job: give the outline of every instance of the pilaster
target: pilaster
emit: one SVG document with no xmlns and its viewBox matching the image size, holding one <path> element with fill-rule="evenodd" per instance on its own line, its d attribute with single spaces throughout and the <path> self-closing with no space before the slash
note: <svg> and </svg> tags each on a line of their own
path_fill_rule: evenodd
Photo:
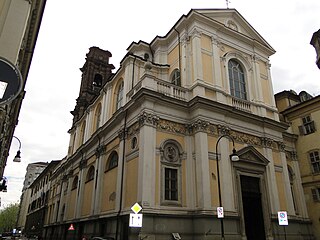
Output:
<svg viewBox="0 0 320 240">
<path fill-rule="evenodd" d="M 192 48 L 193 64 L 194 82 L 196 82 L 198 80 L 203 80 L 202 62 L 201 51 L 201 33 L 198 29 L 194 28 L 191 34 L 192 34 Z"/>
<path fill-rule="evenodd" d="M 211 208 L 211 192 L 210 183 L 209 166 L 208 143 L 208 138 L 206 130 L 209 125 L 210 124 L 204 121 L 199 120 L 192 124 L 194 130 L 195 146 L 195 160 L 196 182 L 196 186 L 197 206 L 199 209 L 206 210 Z"/>
<path fill-rule="evenodd" d="M 156 171 L 156 156 L 155 152 L 156 146 L 156 126 L 159 119 L 155 114 L 144 113 L 139 116 L 140 131 L 139 136 L 139 158 L 138 187 L 138 191 L 137 200 L 142 203 L 143 207 L 155 206 L 155 180 L 156 182 L 155 176 L 157 176 Z"/>
</svg>

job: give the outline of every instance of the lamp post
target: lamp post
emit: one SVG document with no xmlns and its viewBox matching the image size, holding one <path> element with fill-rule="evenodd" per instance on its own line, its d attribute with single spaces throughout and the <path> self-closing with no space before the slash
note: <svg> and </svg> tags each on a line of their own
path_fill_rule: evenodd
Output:
<svg viewBox="0 0 320 240">
<path fill-rule="evenodd" d="M 21 152 L 20 150 L 21 148 L 21 142 L 18 137 L 13 136 L 13 138 L 17 139 L 19 143 L 19 148 L 17 152 L 15 158 L 14 156 L 13 162 L 21 162 L 21 154 L 20 156 Z"/>
<path fill-rule="evenodd" d="M 221 139 L 225 137 L 231 140 L 233 144 L 233 148 L 232 153 L 230 156 L 230 160 L 233 161 L 239 161 L 239 157 L 236 153 L 234 142 L 233 138 L 231 136 L 227 135 L 223 135 L 219 137 L 216 144 L 216 161 L 217 173 L 218 185 L 219 203 L 219 207 L 221 207 L 223 211 L 221 195 L 220 176 L 219 168 L 218 149 L 218 145 Z M 225 216 L 220 216 L 221 228 L 221 239 L 224 240 L 224 228 L 223 217 Z"/>
</svg>

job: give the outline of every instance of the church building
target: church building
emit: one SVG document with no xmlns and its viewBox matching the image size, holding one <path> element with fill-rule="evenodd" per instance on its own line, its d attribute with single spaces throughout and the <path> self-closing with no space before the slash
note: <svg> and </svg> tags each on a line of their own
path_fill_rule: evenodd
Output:
<svg viewBox="0 0 320 240">
<path fill-rule="evenodd" d="M 175 23 L 165 36 L 157 36 L 149 43 L 142 41 L 131 43 L 117 70 L 113 72 L 114 66 L 110 62 L 111 52 L 95 47 L 89 48 L 83 68 L 79 96 L 72 114 L 73 122 L 69 131 L 70 135 L 68 155 L 51 175 L 51 186 L 44 226 L 44 238 L 71 240 L 97 236 L 118 239 L 144 239 L 148 240 L 181 239 L 185 240 L 218 239 L 266 240 L 281 239 L 312 239 L 312 230 L 305 203 L 298 164 L 294 157 L 296 151 L 291 136 L 284 134 L 289 125 L 280 121 L 274 98 L 269 57 L 276 52 L 236 9 L 193 9 Z M 131 208 L 136 202 L 141 206 L 142 227 L 131 227 Z M 278 212 L 283 212 L 289 225 L 281 225 Z M 294 172 L 295 177 L 291 182 L 288 169 Z"/>
</svg>

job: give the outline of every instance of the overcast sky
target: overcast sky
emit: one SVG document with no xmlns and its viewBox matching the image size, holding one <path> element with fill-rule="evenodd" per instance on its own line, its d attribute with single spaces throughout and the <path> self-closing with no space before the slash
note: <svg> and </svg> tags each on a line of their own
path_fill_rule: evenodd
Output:
<svg viewBox="0 0 320 240">
<path fill-rule="evenodd" d="M 168 0 L 156 1 L 138 0 L 134 1 L 124 0 L 111 1 L 103 0 L 52 0 L 47 2 L 39 35 L 26 87 L 26 94 L 19 117 L 19 122 L 14 135 L 20 139 L 22 144 L 21 155 L 22 163 L 13 163 L 12 160 L 18 148 L 18 141 L 13 139 L 7 164 L 4 175 L 9 178 L 8 193 L 1 192 L 2 208 L 11 202 L 19 201 L 27 166 L 30 162 L 43 162 L 62 159 L 67 153 L 69 138 L 67 131 L 71 128 L 72 118 L 70 111 L 74 109 L 80 86 L 81 76 L 80 69 L 85 61 L 85 56 L 90 46 L 96 46 L 111 52 L 113 56 L 110 61 L 116 68 L 114 72 L 118 69 L 119 64 L 131 42 L 141 40 L 149 42 L 157 35 L 164 36 L 183 14 L 187 14 L 192 8 L 226 8 L 226 0 Z M 274 93 L 292 89 L 298 93 L 303 90 L 313 95 L 320 95 L 320 71 L 315 65 L 316 55 L 314 48 L 309 44 L 313 33 L 320 28 L 320 0 L 314 0 L 270 0 L 266 1 L 248 0 L 231 0 L 228 8 L 235 8 L 268 43 L 277 51 L 270 59 Z"/>
</svg>

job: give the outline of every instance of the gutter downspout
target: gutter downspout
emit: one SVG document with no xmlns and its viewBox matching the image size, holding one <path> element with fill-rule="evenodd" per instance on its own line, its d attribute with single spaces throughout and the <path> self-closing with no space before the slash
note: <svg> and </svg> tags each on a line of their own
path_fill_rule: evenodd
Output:
<svg viewBox="0 0 320 240">
<path fill-rule="evenodd" d="M 179 52 L 179 57 L 178 62 L 179 60 L 179 69 L 181 72 L 181 53 L 180 38 L 180 32 L 175 28 L 173 29 L 177 32 L 178 36 L 178 40 Z"/>
<path fill-rule="evenodd" d="M 115 240 L 118 240 L 118 236 L 120 220 L 120 216 L 122 209 L 123 190 L 124 172 L 125 153 L 125 138 L 126 132 L 127 114 L 127 110 L 125 110 L 125 116 L 124 121 L 123 134 L 124 134 L 123 138 L 124 144 L 123 142 L 123 147 L 122 152 L 123 150 L 122 159 L 122 168 L 121 175 L 120 192 L 120 197 L 119 202 L 120 200 L 119 210 L 117 214 L 116 232 Z"/>
<path fill-rule="evenodd" d="M 131 89 L 133 89 L 134 85 L 134 80 L 135 66 L 136 56 L 134 56 L 133 66 L 132 75 L 132 84 Z"/>
</svg>

